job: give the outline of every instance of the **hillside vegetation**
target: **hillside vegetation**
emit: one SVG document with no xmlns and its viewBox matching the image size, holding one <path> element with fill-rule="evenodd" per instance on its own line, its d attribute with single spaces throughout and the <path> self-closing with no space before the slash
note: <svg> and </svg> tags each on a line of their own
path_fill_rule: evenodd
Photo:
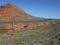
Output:
<svg viewBox="0 0 60 45">
<path fill-rule="evenodd" d="M 0 33 L 0 45 L 60 45 L 60 21 L 59 23 L 60 20 L 55 23 L 57 24 L 47 26 L 43 26 L 34 28 L 23 28 L 11 30 L 8 32 L 4 32 Z"/>
</svg>

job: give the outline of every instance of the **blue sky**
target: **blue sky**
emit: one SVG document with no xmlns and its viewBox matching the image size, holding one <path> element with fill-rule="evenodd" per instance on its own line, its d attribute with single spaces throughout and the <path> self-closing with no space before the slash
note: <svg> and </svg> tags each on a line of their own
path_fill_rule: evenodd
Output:
<svg viewBox="0 0 60 45">
<path fill-rule="evenodd" d="M 47 18 L 60 18 L 60 0 L 0 0 L 0 5 L 10 2 L 14 4 L 25 11 L 26 12 L 34 16 Z"/>
</svg>

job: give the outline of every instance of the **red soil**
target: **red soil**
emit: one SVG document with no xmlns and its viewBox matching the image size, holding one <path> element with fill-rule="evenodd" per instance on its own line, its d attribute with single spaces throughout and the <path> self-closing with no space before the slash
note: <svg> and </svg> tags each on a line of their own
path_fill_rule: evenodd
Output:
<svg viewBox="0 0 60 45">
<path fill-rule="evenodd" d="M 12 24 L 5 24 L 2 30 L 3 31 L 7 32 L 8 31 L 15 29 L 26 28 L 34 28 L 44 26 L 52 25 L 53 24 L 57 24 L 55 23 L 38 23 L 36 24 L 32 23 L 26 24 L 21 23 L 17 24 L 14 24 L 12 28 Z M 28 27 L 25 27 L 26 26 Z M 1 31 L 1 30 L 0 29 L 0 31 Z"/>
</svg>

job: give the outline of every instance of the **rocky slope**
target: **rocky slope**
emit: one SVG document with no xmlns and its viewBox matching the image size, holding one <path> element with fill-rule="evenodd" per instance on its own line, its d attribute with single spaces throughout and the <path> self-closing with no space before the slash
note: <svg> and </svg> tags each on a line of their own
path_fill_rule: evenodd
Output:
<svg viewBox="0 0 60 45">
<path fill-rule="evenodd" d="M 8 4 L 5 4 L 1 6 L 0 7 L 0 17 L 7 17 L 20 16 L 32 16 L 28 14 L 16 6 L 10 3 L 6 3 Z"/>
</svg>

